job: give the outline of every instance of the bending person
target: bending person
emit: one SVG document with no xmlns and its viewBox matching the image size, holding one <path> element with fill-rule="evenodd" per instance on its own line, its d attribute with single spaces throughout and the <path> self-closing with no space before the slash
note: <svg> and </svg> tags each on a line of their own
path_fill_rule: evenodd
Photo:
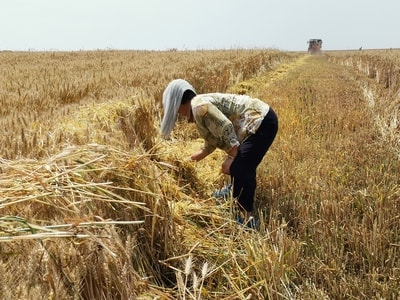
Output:
<svg viewBox="0 0 400 300">
<path fill-rule="evenodd" d="M 175 79 L 169 83 L 163 94 L 163 101 L 164 114 L 161 124 L 161 133 L 166 139 L 172 131 L 178 114 L 186 118 L 188 122 L 195 123 L 199 133 L 204 140 L 204 145 L 199 151 L 191 155 L 191 159 L 198 161 L 203 159 L 218 148 L 226 152 L 227 156 L 221 167 L 223 173 L 231 176 L 233 184 L 233 197 L 237 199 L 240 208 L 245 214 L 245 223 L 249 220 L 253 210 L 256 187 L 256 170 L 274 140 L 278 130 L 278 119 L 272 108 L 262 100 L 243 95 L 220 93 L 196 94 L 195 89 L 186 81 L 182 79 Z"/>
</svg>

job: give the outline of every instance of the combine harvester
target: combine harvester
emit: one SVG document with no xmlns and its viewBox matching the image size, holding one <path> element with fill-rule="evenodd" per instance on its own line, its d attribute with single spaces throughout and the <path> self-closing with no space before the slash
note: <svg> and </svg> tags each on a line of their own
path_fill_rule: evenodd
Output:
<svg viewBox="0 0 400 300">
<path fill-rule="evenodd" d="M 320 54 L 321 52 L 322 44 L 322 40 L 320 39 L 310 39 L 308 42 L 309 46 L 308 49 L 308 53 L 311 54 Z"/>
</svg>

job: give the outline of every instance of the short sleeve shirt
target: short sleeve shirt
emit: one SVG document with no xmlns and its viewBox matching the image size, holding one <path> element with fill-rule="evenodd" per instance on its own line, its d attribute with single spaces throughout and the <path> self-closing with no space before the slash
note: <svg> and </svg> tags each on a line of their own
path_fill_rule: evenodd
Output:
<svg viewBox="0 0 400 300">
<path fill-rule="evenodd" d="M 256 98 L 252 98 L 246 95 L 242 95 L 218 93 L 212 93 L 208 94 L 202 94 L 198 95 L 192 99 L 191 104 L 194 119 L 198 130 L 205 142 L 204 147 L 210 154 L 217 148 L 228 151 L 234 146 L 238 146 L 251 134 L 255 133 L 269 110 L 269 105 L 261 100 Z"/>
</svg>

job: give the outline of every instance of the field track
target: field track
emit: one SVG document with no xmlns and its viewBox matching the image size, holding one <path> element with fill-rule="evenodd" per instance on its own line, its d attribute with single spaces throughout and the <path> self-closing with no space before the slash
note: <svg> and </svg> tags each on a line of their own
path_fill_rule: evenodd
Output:
<svg viewBox="0 0 400 300">
<path fill-rule="evenodd" d="M 323 281 L 325 286 L 330 286 L 330 298 L 343 298 L 350 281 L 361 292 L 371 295 L 377 288 L 377 284 L 368 280 L 378 267 L 386 269 L 382 274 L 393 289 L 388 298 L 398 295 L 394 288 L 398 283 L 398 257 L 393 253 L 398 253 L 397 245 L 399 229 L 397 208 L 399 199 L 399 179 L 400 165 L 398 160 L 399 134 L 398 120 L 390 130 L 385 124 L 391 118 L 386 109 L 394 104 L 387 98 L 380 98 L 374 92 L 380 89 L 371 78 L 352 69 L 329 61 L 325 56 L 304 56 L 291 63 L 279 66 L 276 70 L 245 85 L 253 95 L 267 100 L 277 112 L 280 118 L 280 130 L 276 141 L 265 160 L 268 169 L 262 182 L 258 200 L 261 206 L 270 205 L 270 218 L 277 221 L 282 213 L 295 234 L 302 232 L 312 241 L 299 255 L 312 254 L 306 260 L 309 268 L 303 275 L 307 278 L 315 276 L 314 281 Z M 338 281 L 329 281 L 332 274 L 339 275 Z M 399 110 L 392 110 L 394 121 Z M 388 264 L 381 265 L 378 261 L 384 259 Z M 311 269 L 322 271 L 316 275 Z"/>
</svg>

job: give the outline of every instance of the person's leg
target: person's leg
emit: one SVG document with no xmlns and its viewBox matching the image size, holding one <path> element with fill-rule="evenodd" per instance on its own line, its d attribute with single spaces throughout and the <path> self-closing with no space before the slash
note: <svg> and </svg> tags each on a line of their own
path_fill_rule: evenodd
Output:
<svg viewBox="0 0 400 300">
<path fill-rule="evenodd" d="M 236 157 L 231 166 L 230 171 L 233 181 L 233 197 L 237 198 L 240 208 L 250 214 L 253 209 L 255 192 L 257 184 L 256 181 L 256 169 L 273 142 L 277 133 L 278 127 L 278 121 L 274 112 L 271 108 L 270 111 L 264 119 L 260 127 L 255 134 L 250 136 L 241 144 Z"/>
<path fill-rule="evenodd" d="M 256 176 L 255 169 L 248 168 L 245 162 L 246 160 L 244 157 L 235 163 L 231 169 L 231 173 L 233 185 L 233 198 L 237 199 L 240 209 L 250 212 L 253 210 L 253 205 L 256 187 Z"/>
</svg>

